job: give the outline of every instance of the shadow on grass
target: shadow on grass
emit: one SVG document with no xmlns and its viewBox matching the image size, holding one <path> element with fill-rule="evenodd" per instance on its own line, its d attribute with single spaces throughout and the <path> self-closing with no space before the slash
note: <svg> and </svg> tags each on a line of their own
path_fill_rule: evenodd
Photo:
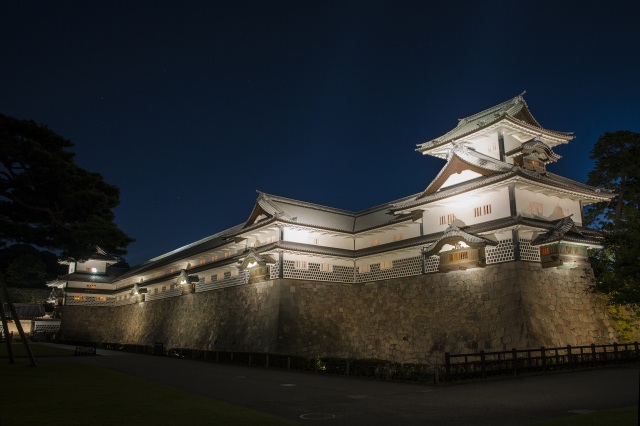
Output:
<svg viewBox="0 0 640 426">
<path fill-rule="evenodd" d="M 21 359 L 15 365 L 0 363 L 0 375 L 2 382 L 0 389 L 0 423 L 4 426 L 21 425 L 65 425 L 170 424 L 213 425 L 267 425 L 279 426 L 299 424 L 288 420 L 231 405 L 198 395 L 91 365 L 61 362 L 40 362 L 38 368 L 29 367 L 27 361 Z"/>
<path fill-rule="evenodd" d="M 70 356 L 74 356 L 74 351 L 67 349 L 37 344 L 35 343 L 30 343 L 30 346 L 36 360 L 40 357 L 47 357 Z M 16 358 L 23 358 L 28 357 L 24 344 L 18 341 L 12 344 L 13 353 Z M 0 360 L 8 360 L 6 343 L 2 342 L 0 345 Z"/>
</svg>

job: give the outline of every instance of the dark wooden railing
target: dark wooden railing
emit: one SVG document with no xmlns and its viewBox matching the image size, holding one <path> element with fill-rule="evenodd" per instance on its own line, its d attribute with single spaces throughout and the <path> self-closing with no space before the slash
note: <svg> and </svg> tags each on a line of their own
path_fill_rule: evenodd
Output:
<svg viewBox="0 0 640 426">
<path fill-rule="evenodd" d="M 544 372 L 636 362 L 640 361 L 639 342 L 634 343 L 622 344 L 615 343 L 607 345 L 572 346 L 532 349 L 513 349 L 508 351 L 492 352 L 484 352 L 456 354 L 445 353 L 444 378 L 445 382 L 501 375 L 515 375 L 530 372 Z"/>
</svg>

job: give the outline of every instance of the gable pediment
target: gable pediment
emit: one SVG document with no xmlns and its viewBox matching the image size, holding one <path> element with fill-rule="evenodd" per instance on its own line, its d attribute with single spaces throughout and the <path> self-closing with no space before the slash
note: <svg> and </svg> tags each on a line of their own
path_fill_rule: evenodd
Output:
<svg viewBox="0 0 640 426">
<path fill-rule="evenodd" d="M 418 198 L 422 198 L 428 195 L 435 193 L 442 188 L 474 179 L 481 176 L 492 176 L 507 172 L 511 170 L 512 166 L 470 149 L 461 144 L 456 144 L 450 151 L 448 160 L 446 165 Z"/>
</svg>

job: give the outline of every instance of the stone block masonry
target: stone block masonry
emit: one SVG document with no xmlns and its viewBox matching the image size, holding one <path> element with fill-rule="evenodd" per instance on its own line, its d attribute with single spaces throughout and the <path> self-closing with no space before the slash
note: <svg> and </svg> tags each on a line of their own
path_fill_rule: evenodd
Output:
<svg viewBox="0 0 640 426">
<path fill-rule="evenodd" d="M 355 284 L 281 279 L 220 289 L 161 300 L 117 307 L 64 306 L 62 332 L 62 339 L 149 345 L 162 341 L 166 346 L 213 350 L 276 352 L 309 356 L 327 356 L 386 360 L 405 363 L 441 364 L 444 353 L 502 350 L 515 348 L 611 343 L 617 339 L 604 299 L 587 291 L 592 271 L 579 269 L 572 270 L 542 269 L 539 264 L 524 262 L 508 262 L 479 269 L 423 275 Z"/>
</svg>

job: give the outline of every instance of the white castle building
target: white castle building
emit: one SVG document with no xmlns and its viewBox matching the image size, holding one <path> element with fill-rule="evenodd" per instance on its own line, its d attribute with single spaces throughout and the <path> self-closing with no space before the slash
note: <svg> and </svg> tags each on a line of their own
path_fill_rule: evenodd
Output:
<svg viewBox="0 0 640 426">
<path fill-rule="evenodd" d="M 541 264 L 543 268 L 581 268 L 587 263 L 587 248 L 599 246 L 597 232 L 582 227 L 584 205 L 610 200 L 614 194 L 547 172 L 546 166 L 561 159 L 552 149 L 573 139 L 571 134 L 543 128 L 532 115 L 523 97 L 519 96 L 463 119 L 446 134 L 418 145 L 417 152 L 446 160 L 446 164 L 424 191 L 359 212 L 352 212 L 260 192 L 248 219 L 238 225 L 130 268 L 121 268 L 122 260 L 99 249 L 89 260 L 68 260 L 69 272 L 48 285 L 63 289 L 62 304 L 102 307 L 154 302 L 159 300 L 282 278 L 343 283 L 360 283 L 475 268 L 502 262 L 523 261 Z"/>
</svg>

